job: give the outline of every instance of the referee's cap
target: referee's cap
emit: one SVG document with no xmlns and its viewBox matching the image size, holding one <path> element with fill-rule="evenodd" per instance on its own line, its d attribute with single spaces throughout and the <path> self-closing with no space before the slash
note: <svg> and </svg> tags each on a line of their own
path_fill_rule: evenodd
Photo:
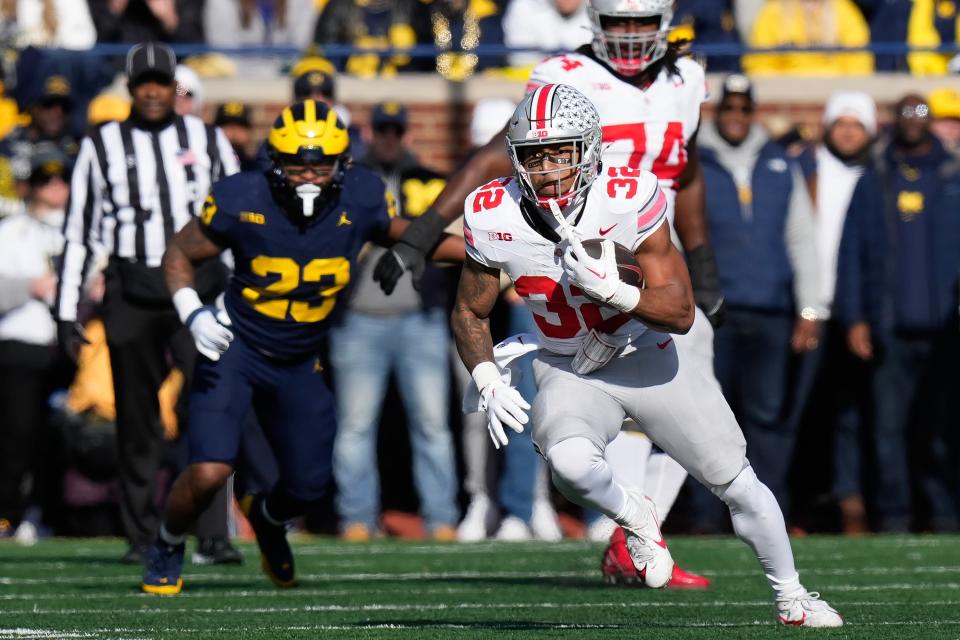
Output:
<svg viewBox="0 0 960 640">
<path fill-rule="evenodd" d="M 135 83 L 148 74 L 163 78 L 167 81 L 172 83 L 176 73 L 176 56 L 171 48 L 161 43 L 153 42 L 147 42 L 135 45 L 128 52 L 126 62 L 126 70 L 129 81 Z"/>
</svg>

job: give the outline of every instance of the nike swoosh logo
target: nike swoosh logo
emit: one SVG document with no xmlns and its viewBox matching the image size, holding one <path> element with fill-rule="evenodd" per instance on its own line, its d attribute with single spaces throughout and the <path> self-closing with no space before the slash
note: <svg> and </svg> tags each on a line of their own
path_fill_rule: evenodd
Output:
<svg viewBox="0 0 960 640">
<path fill-rule="evenodd" d="M 658 348 L 662 350 L 666 348 L 672 341 L 672 338 L 668 339 L 668 340 L 661 343 L 657 343 Z"/>
<path fill-rule="evenodd" d="M 601 274 L 588 267 L 585 267 L 588 271 L 596 276 L 601 279 L 605 279 L 606 278 L 606 274 Z"/>
<path fill-rule="evenodd" d="M 618 226 L 618 223 L 617 223 L 606 229 L 599 228 L 599 232 L 601 236 L 604 236 L 611 231 L 617 226 Z"/>
</svg>

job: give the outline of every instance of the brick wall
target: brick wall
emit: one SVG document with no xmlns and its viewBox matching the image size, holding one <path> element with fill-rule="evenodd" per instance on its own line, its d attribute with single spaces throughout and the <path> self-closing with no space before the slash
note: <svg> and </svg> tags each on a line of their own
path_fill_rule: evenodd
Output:
<svg viewBox="0 0 960 640">
<path fill-rule="evenodd" d="M 469 149 L 469 125 L 472 106 L 466 105 L 459 108 L 443 103 L 407 103 L 410 121 L 409 144 L 424 165 L 439 171 L 448 172 L 455 168 Z M 783 133 L 792 123 L 799 125 L 804 134 L 813 137 L 819 136 L 821 128 L 822 106 L 814 104 L 766 104 L 759 109 L 758 117 L 775 134 Z M 265 136 L 274 119 L 284 105 L 279 103 L 258 106 L 254 108 L 254 118 L 259 140 Z M 348 104 L 355 124 L 362 126 L 368 123 L 372 104 Z M 713 105 L 706 105 L 703 114 L 705 120 L 713 118 Z M 884 123 L 889 121 L 886 110 L 881 107 L 879 120 Z M 212 117 L 215 105 L 208 105 L 208 116 Z"/>
</svg>

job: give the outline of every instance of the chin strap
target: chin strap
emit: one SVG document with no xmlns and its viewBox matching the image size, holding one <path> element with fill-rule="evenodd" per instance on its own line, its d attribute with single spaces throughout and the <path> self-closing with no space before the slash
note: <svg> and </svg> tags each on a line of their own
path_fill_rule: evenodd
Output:
<svg viewBox="0 0 960 640">
<path fill-rule="evenodd" d="M 575 232 L 573 227 L 566 219 L 559 208 L 564 204 L 554 199 L 549 199 L 546 204 L 558 225 L 557 233 L 562 241 L 567 240 Z"/>
</svg>

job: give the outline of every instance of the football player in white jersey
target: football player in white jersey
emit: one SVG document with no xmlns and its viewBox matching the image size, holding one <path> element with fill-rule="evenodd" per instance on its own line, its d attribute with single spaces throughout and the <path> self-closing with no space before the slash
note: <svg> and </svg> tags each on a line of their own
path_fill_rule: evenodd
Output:
<svg viewBox="0 0 960 640">
<path fill-rule="evenodd" d="M 527 90 L 549 83 L 565 83 L 574 86 L 595 104 L 601 117 L 603 158 L 609 162 L 650 171 L 659 179 L 668 203 L 668 217 L 688 262 L 698 311 L 692 331 L 679 339 L 692 343 L 705 375 L 713 375 L 713 326 L 721 322 L 724 306 L 713 252 L 707 237 L 703 181 L 697 157 L 696 138 L 706 88 L 703 67 L 679 55 L 677 46 L 668 44 L 667 37 L 673 13 L 673 0 L 588 0 L 588 11 L 593 27 L 593 42 L 574 53 L 547 58 L 533 70 Z M 411 270 L 417 283 L 428 253 L 448 223 L 461 215 L 463 200 L 472 189 L 510 171 L 510 162 L 498 135 L 451 179 L 430 210 L 412 224 L 400 242 L 380 259 L 373 274 L 388 294 L 405 270 Z M 623 478 L 633 478 L 654 500 L 661 520 L 666 517 L 686 476 L 679 464 L 662 454 L 648 457 L 649 443 L 634 435 L 623 435 L 612 445 L 610 459 Z M 602 562 L 602 571 L 609 581 L 629 581 L 632 572 L 626 559 L 623 532 L 615 531 Z M 710 584 L 705 578 L 677 569 L 671 586 L 701 588 Z"/>
<path fill-rule="evenodd" d="M 621 525 L 635 573 L 648 587 L 666 587 L 674 563 L 661 535 L 652 501 L 616 477 L 603 455 L 626 416 L 643 425 L 649 437 L 729 506 L 736 534 L 753 548 L 774 593 L 778 620 L 785 625 L 832 628 L 844 624 L 838 612 L 800 585 L 781 511 L 772 493 L 758 480 L 745 456 L 745 440 L 715 380 L 702 372 L 690 345 L 673 338 L 690 330 L 694 320 L 692 286 L 684 260 L 671 241 L 665 194 L 656 177 L 641 169 L 601 163 L 599 115 L 587 98 L 569 85 L 543 85 L 524 98 L 508 125 L 507 141 L 514 175 L 492 181 L 475 191 L 465 200 L 464 229 L 467 251 L 452 318 L 458 350 L 475 383 L 494 444 L 506 444 L 504 426 L 519 432 L 531 421 L 534 444 L 547 461 L 555 486 L 573 502 L 600 511 Z M 531 406 L 511 384 L 510 375 L 499 367 L 487 320 L 498 296 L 501 271 L 509 277 L 535 317 L 540 347 L 533 366 L 539 391 Z M 624 281 L 619 265 L 642 272 L 642 288 Z M 617 247 L 626 248 L 627 260 L 616 260 Z"/>
</svg>

